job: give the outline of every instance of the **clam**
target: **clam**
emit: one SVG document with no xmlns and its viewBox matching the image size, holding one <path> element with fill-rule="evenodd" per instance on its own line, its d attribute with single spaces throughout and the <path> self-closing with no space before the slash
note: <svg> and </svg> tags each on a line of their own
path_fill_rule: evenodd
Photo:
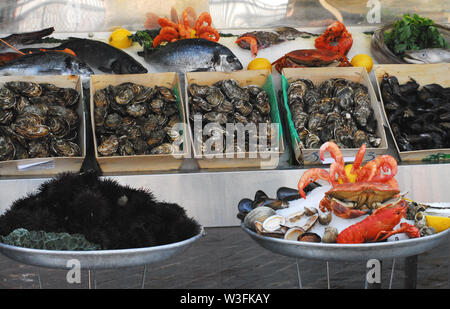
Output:
<svg viewBox="0 0 450 309">
<path fill-rule="evenodd" d="M 255 222 L 264 222 L 265 219 L 277 213 L 271 208 L 263 206 L 256 208 L 252 210 L 245 216 L 244 221 L 244 225 L 248 228 L 254 230 L 255 230 Z"/>
<path fill-rule="evenodd" d="M 315 224 L 318 220 L 318 214 L 316 214 L 314 215 L 309 217 L 307 221 L 303 227 L 302 228 L 306 231 L 310 230 Z"/>
<path fill-rule="evenodd" d="M 308 233 L 308 232 L 303 234 L 298 237 L 298 241 L 309 242 L 317 242 L 317 243 L 321 242 L 321 238 L 318 234 L 314 233 Z"/>
<path fill-rule="evenodd" d="M 425 236 L 429 236 L 435 234 L 436 234 L 436 230 L 432 227 L 428 226 L 424 226 L 419 229 L 420 233 L 421 238 L 422 237 Z"/>
<path fill-rule="evenodd" d="M 285 218 L 282 216 L 276 214 L 266 218 L 263 222 L 263 228 L 264 230 L 269 232 L 273 232 L 279 229 L 280 229 L 281 225 L 284 225 L 285 223 Z"/>
<path fill-rule="evenodd" d="M 284 239 L 289 240 L 298 240 L 299 237 L 305 233 L 305 231 L 300 227 L 292 227 L 286 231 L 284 235 Z"/>
<path fill-rule="evenodd" d="M 327 243 L 335 243 L 336 241 L 337 235 L 339 234 L 337 229 L 335 227 L 329 226 L 325 228 L 325 231 L 322 240 L 322 242 Z"/>
<path fill-rule="evenodd" d="M 327 212 L 320 214 L 318 219 L 320 224 L 324 225 L 328 225 L 331 221 L 332 220 L 332 216 L 331 212 Z"/>
<path fill-rule="evenodd" d="M 424 212 L 420 211 L 416 213 L 414 217 L 415 225 L 420 229 L 427 226 L 426 218 Z"/>
<path fill-rule="evenodd" d="M 286 221 L 293 223 L 301 219 L 301 218 L 304 214 L 305 213 L 303 209 L 302 211 L 299 211 L 292 213 L 286 217 Z"/>
</svg>

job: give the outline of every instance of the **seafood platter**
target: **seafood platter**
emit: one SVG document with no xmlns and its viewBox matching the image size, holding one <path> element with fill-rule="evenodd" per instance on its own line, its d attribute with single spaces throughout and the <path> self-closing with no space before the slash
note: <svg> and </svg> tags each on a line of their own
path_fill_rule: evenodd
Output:
<svg viewBox="0 0 450 309">
<path fill-rule="evenodd" d="M 268 69 L 248 71 L 224 72 L 196 72 L 186 73 L 186 89 L 188 124 L 193 145 L 193 154 L 200 168 L 207 168 L 211 169 L 257 167 L 273 168 L 277 166 L 278 160 L 270 160 L 274 156 L 279 157 L 284 151 L 280 116 L 275 92 L 273 86 L 272 77 Z M 258 143 L 257 148 L 251 149 L 249 145 L 239 145 L 236 141 L 239 137 L 230 135 L 235 143 L 230 150 L 224 146 L 220 149 L 214 149 L 210 154 L 202 148 L 208 139 L 214 138 L 214 132 L 209 136 L 196 131 L 204 129 L 211 122 L 216 122 L 221 126 L 217 128 L 220 143 L 227 144 L 228 133 L 226 123 L 239 124 L 244 128 L 248 125 L 254 124 L 256 130 L 248 130 L 248 134 L 255 134 L 255 139 Z M 195 127 L 195 115 L 201 122 L 201 126 Z"/>
<path fill-rule="evenodd" d="M 407 162 L 420 162 L 443 163 L 450 162 L 450 91 L 449 62 L 439 64 L 407 64 L 375 65 L 375 73 L 378 90 L 381 95 L 381 104 L 391 133 L 394 138 L 395 147 L 399 154 L 400 160 Z"/>
<path fill-rule="evenodd" d="M 86 155 L 85 118 L 81 80 L 79 76 L 73 75 L 69 76 L 4 76 L 0 78 L 1 113 L 0 160 L 0 176 L 51 175 L 66 171 L 79 171 Z"/>
<path fill-rule="evenodd" d="M 190 146 L 186 125 L 186 115 L 182 101 L 178 75 L 174 73 L 148 73 L 150 74 L 116 75 L 91 75 L 91 116 L 94 139 L 95 156 L 103 172 L 123 172 L 169 170 L 175 170 L 180 168 Z"/>
<path fill-rule="evenodd" d="M 366 160 L 373 158 L 377 155 L 386 153 L 388 147 L 387 140 L 383 125 L 382 113 L 368 75 L 364 68 L 350 67 L 352 68 L 285 68 L 282 72 L 282 85 L 284 104 L 287 116 L 291 141 L 295 157 L 300 164 L 321 164 L 319 152 L 321 145 L 330 140 L 334 140 L 339 145 L 344 157 L 354 158 L 361 144 L 367 144 Z"/>
<path fill-rule="evenodd" d="M 428 216 L 440 216 L 450 218 L 450 204 L 421 204 L 408 199 L 405 193 L 400 192 L 395 176 L 398 170 L 396 160 L 388 155 L 381 155 L 363 165 L 362 162 L 366 149 L 363 145 L 359 150 L 354 163 L 345 165 L 341 151 L 335 143 L 329 142 L 322 145 L 319 153 L 323 156 L 328 151 L 335 161 L 330 165 L 329 171 L 321 168 L 312 168 L 304 172 L 299 181 L 297 189 L 282 187 L 277 190 L 276 198 L 270 198 L 264 191 L 257 191 L 253 200 L 246 198 L 241 200 L 238 205 L 238 217 L 242 222 L 241 226 L 254 240 L 267 249 L 280 254 L 295 257 L 334 261 L 360 260 L 402 257 L 420 254 L 445 242 L 450 234 L 450 228 L 439 230 L 429 224 Z M 322 180 L 328 184 L 322 185 Z"/>
</svg>

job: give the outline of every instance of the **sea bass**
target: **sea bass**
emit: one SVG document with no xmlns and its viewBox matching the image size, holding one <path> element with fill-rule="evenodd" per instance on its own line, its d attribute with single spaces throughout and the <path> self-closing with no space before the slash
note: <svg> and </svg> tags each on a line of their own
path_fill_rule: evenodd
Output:
<svg viewBox="0 0 450 309">
<path fill-rule="evenodd" d="M 406 51 L 405 53 L 404 60 L 409 63 L 419 63 L 417 64 L 426 63 L 439 63 L 450 62 L 450 49 L 434 48 L 426 49 L 414 51 Z"/>
<path fill-rule="evenodd" d="M 6 37 L 2 38 L 2 40 L 8 43 L 13 46 L 22 45 L 32 44 L 38 40 L 53 33 L 55 28 L 51 27 L 49 28 L 43 29 L 38 31 L 21 33 L 12 34 Z M 0 50 L 7 49 L 10 47 L 5 44 L 0 44 Z"/>
<path fill-rule="evenodd" d="M 16 59 L 10 61 L 0 67 L 0 76 L 19 75 L 77 75 L 88 76 L 94 73 L 88 65 L 70 54 L 64 52 L 48 51 L 46 52 L 35 52 L 30 54 L 26 54 Z"/>
<path fill-rule="evenodd" d="M 204 39 L 185 39 L 176 41 L 152 52 L 146 52 L 144 57 L 147 62 L 158 71 L 183 73 L 195 71 L 230 71 L 241 70 L 243 66 L 236 56 L 226 47 L 218 43 Z"/>
<path fill-rule="evenodd" d="M 69 40 L 56 47 L 51 48 L 47 48 L 47 50 L 60 50 L 69 49 L 73 51 L 79 59 L 87 64 L 92 68 L 105 73 L 126 74 L 132 74 L 147 73 L 147 69 L 140 63 L 127 53 L 106 43 L 100 41 L 87 39 L 75 38 L 70 38 Z M 25 52 L 36 50 L 36 49 L 21 50 Z"/>
</svg>

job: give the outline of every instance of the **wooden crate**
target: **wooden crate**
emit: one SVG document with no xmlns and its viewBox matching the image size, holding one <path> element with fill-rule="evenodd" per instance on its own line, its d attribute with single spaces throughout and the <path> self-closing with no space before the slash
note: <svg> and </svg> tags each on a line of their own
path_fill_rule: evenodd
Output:
<svg viewBox="0 0 450 309">
<path fill-rule="evenodd" d="M 59 75 L 57 76 L 8 76 L 0 77 L 0 86 L 3 86 L 5 82 L 16 81 L 26 81 L 38 83 L 49 83 L 62 88 L 72 88 L 77 90 L 80 94 L 76 110 L 80 120 L 80 124 L 77 132 L 78 140 L 77 142 L 80 147 L 81 152 L 81 156 L 77 157 L 59 157 L 37 158 L 4 161 L 0 162 L 0 175 L 3 176 L 53 176 L 62 172 L 79 172 L 86 154 L 86 128 L 83 99 L 82 84 L 80 77 L 73 75 Z"/>
<path fill-rule="evenodd" d="M 388 147 L 387 140 L 383 125 L 382 112 L 375 93 L 365 68 L 359 67 L 319 67 L 317 68 L 287 68 L 282 70 L 282 86 L 284 106 L 286 110 L 292 145 L 296 160 L 302 165 L 313 165 L 322 164 L 320 158 L 319 149 L 305 149 L 301 147 L 300 140 L 294 126 L 288 104 L 287 91 L 289 84 L 299 78 L 311 80 L 317 86 L 324 81 L 333 78 L 343 78 L 351 81 L 360 83 L 367 87 L 375 117 L 378 123 L 376 135 L 381 138 L 381 145 L 377 148 L 367 147 L 364 161 L 370 160 L 379 155 L 386 153 Z M 344 157 L 345 161 L 353 161 L 359 148 L 343 148 L 341 151 Z"/>
<path fill-rule="evenodd" d="M 421 86 L 428 84 L 435 83 L 439 84 L 444 87 L 450 87 L 450 63 L 440 63 L 438 64 L 398 64 L 374 65 L 374 71 L 376 78 L 378 90 L 381 98 L 382 110 L 385 116 L 385 119 L 388 119 L 384 108 L 384 103 L 381 94 L 381 81 L 385 73 L 396 77 L 401 85 L 407 82 L 412 78 Z M 400 151 L 397 143 L 394 137 L 395 146 L 399 154 L 401 161 L 411 162 L 446 163 L 450 163 L 450 148 L 409 151 Z M 389 129 L 392 136 L 394 136 L 390 124 L 388 123 Z"/>
<path fill-rule="evenodd" d="M 284 151 L 284 145 L 282 137 L 280 116 L 277 103 L 276 94 L 273 87 L 272 76 L 268 70 L 257 70 L 251 71 L 244 70 L 233 72 L 200 72 L 186 73 L 185 78 L 186 83 L 185 88 L 185 95 L 187 102 L 188 127 L 192 146 L 193 154 L 200 168 L 211 169 L 244 168 L 275 168 L 278 164 L 278 159 Z M 264 89 L 268 94 L 271 107 L 271 118 L 273 123 L 278 124 L 279 129 L 278 144 L 279 146 L 277 150 L 261 152 L 221 153 L 213 157 L 207 157 L 196 147 L 192 130 L 191 121 L 189 117 L 189 107 L 191 103 L 189 100 L 188 91 L 189 85 L 194 83 L 200 85 L 212 85 L 218 81 L 232 79 L 238 82 L 241 87 L 251 85 L 255 85 Z"/>
<path fill-rule="evenodd" d="M 187 135 L 186 118 L 184 108 L 180 94 L 181 93 L 178 75 L 172 72 L 166 73 L 139 74 L 107 75 L 92 75 L 90 83 L 90 104 L 91 124 L 93 132 L 95 155 L 100 167 L 104 173 L 129 172 L 139 172 L 160 171 L 175 170 L 179 169 L 188 153 L 189 144 Z M 177 99 L 180 116 L 183 122 L 183 150 L 175 155 L 169 154 L 140 155 L 122 156 L 99 156 L 97 149 L 97 138 L 95 133 L 94 106 L 93 97 L 96 90 L 105 88 L 110 85 L 115 86 L 126 82 L 130 82 L 148 87 L 163 86 L 167 87 L 173 90 Z"/>
</svg>

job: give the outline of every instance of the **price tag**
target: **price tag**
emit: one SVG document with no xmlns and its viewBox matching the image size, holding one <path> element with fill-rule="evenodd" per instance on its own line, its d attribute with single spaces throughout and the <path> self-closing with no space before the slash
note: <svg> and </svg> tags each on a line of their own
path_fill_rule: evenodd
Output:
<svg viewBox="0 0 450 309">
<path fill-rule="evenodd" d="M 19 171 L 38 170 L 51 169 L 55 168 L 55 161 L 52 159 L 48 159 L 50 160 L 45 160 L 35 161 L 31 163 L 21 164 L 17 163 L 17 168 Z"/>
<path fill-rule="evenodd" d="M 325 159 L 321 162 L 324 164 L 330 164 L 334 162 L 334 159 L 330 157 L 331 158 L 323 158 Z M 343 157 L 345 163 L 346 162 L 353 162 L 355 161 L 355 157 Z"/>
</svg>

